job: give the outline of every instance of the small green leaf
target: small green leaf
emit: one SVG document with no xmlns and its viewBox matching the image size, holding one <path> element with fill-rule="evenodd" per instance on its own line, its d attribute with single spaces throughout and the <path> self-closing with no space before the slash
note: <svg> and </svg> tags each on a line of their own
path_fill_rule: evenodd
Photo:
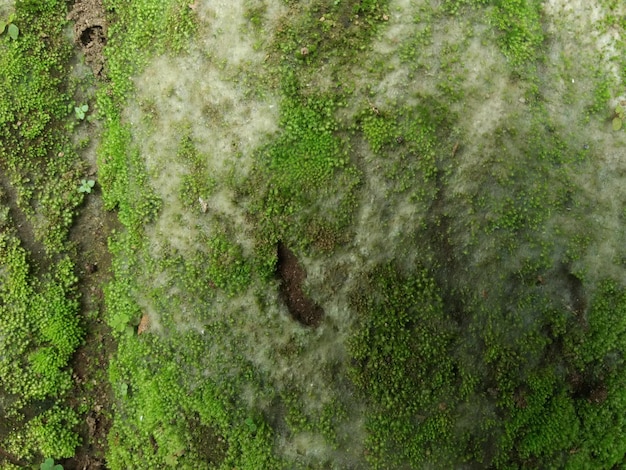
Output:
<svg viewBox="0 0 626 470">
<path fill-rule="evenodd" d="M 10 24 L 8 27 L 8 33 L 10 37 L 14 40 L 15 40 L 18 38 L 19 32 L 19 28 L 14 24 Z"/>
<path fill-rule="evenodd" d="M 614 131 L 617 131 L 621 129 L 622 125 L 622 119 L 618 118 L 620 117 L 615 117 L 612 122 L 612 127 Z"/>
<path fill-rule="evenodd" d="M 82 193 L 91 193 L 92 189 L 95 185 L 95 181 L 93 180 L 88 180 L 82 179 L 81 181 L 81 185 L 79 186 L 78 191 Z"/>
<path fill-rule="evenodd" d="M 167 456 L 166 456 L 164 460 L 167 465 L 171 467 L 175 467 L 176 466 L 178 462 L 178 457 L 175 455 L 171 454 Z"/>
<path fill-rule="evenodd" d="M 40 464 L 40 470 L 49 470 L 53 469 L 54 464 L 54 460 L 51 458 L 46 458 L 44 462 Z"/>
<path fill-rule="evenodd" d="M 245 419 L 245 423 L 248 427 L 249 430 L 254 433 L 257 429 L 257 427 L 252 418 L 249 417 Z"/>
<path fill-rule="evenodd" d="M 0 20 L 0 34 L 1 34 L 5 31 L 7 24 L 7 23 L 2 20 Z"/>
</svg>

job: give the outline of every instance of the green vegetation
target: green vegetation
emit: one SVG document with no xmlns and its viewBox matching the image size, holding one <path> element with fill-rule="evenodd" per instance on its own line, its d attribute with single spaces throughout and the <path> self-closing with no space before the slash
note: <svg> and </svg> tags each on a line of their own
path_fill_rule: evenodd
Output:
<svg viewBox="0 0 626 470">
<path fill-rule="evenodd" d="M 367 109 L 359 119 L 363 135 L 373 152 L 381 158 L 381 165 L 390 184 L 390 191 L 399 193 L 410 191 L 414 201 L 430 201 L 433 196 L 435 179 L 440 172 L 437 159 L 438 143 L 437 134 L 443 135 L 447 129 L 450 112 L 430 97 L 421 97 L 423 102 L 418 106 L 394 109 L 392 114 L 391 110 Z"/>
<path fill-rule="evenodd" d="M 214 178 L 210 175 L 206 166 L 208 157 L 198 152 L 190 136 L 185 136 L 181 141 L 179 149 L 177 153 L 177 159 L 183 162 L 188 169 L 187 173 L 183 175 L 180 187 L 180 198 L 186 208 L 190 208 L 196 206 L 198 202 L 207 201 L 212 194 L 216 183 Z"/>
<path fill-rule="evenodd" d="M 59 464 L 54 464 L 54 459 L 50 458 L 48 458 L 41 464 L 40 465 L 40 470 L 63 470 L 63 466 Z"/>
<path fill-rule="evenodd" d="M 80 50 L 98 31 L 84 31 L 73 46 L 69 41 L 68 3 L 59 0 L 23 1 L 0 15 L 0 111 L 0 468 L 77 468 L 89 461 L 110 468 L 250 469 L 395 468 L 620 468 L 626 465 L 626 308 L 623 164 L 619 156 L 626 139 L 623 129 L 624 20 L 618 2 L 592 2 L 593 20 L 583 25 L 569 9 L 537 0 L 446 0 L 442 2 L 242 0 L 218 3 L 177 0 L 103 0 L 104 68 L 100 78 L 89 77 Z M 314 303 L 320 322 L 301 322 L 289 300 Z M 576 38 L 570 28 L 584 28 Z"/>
<path fill-rule="evenodd" d="M 19 34 L 19 30 L 18 26 L 13 23 L 15 17 L 15 13 L 11 13 L 6 21 L 4 20 L 0 20 L 0 36 L 6 31 L 9 37 L 13 40 L 17 40 Z"/>
<path fill-rule="evenodd" d="M 536 0 L 500 0 L 494 2 L 495 6 L 492 18 L 496 26 L 502 33 L 499 42 L 503 52 L 510 61 L 513 67 L 518 70 L 527 67 L 540 58 L 541 45 L 544 39 L 540 18 L 541 3 Z"/>
<path fill-rule="evenodd" d="M 337 60 L 341 63 L 353 59 L 351 51 L 364 49 L 371 36 L 376 30 L 376 26 L 383 21 L 388 2 L 384 0 L 371 0 L 363 1 L 351 0 L 338 2 L 333 0 L 317 0 L 306 5 L 300 5 L 293 1 L 288 2 L 290 9 L 294 14 L 286 17 L 286 23 L 278 29 L 279 33 L 275 39 L 277 51 L 280 55 L 280 61 L 300 65 L 297 70 L 301 73 L 320 65 L 322 60 Z"/>
<path fill-rule="evenodd" d="M 64 34 L 65 2 L 20 3 L 9 18 L 8 33 L 12 41 L 0 40 L 0 157 L 2 172 L 0 207 L 0 335 L 3 344 L 0 371 L 2 400 L 0 446 L 14 465 L 39 460 L 44 457 L 64 458 L 73 456 L 80 441 L 77 431 L 78 415 L 68 402 L 73 386 L 70 364 L 72 356 L 83 340 L 84 334 L 78 315 L 79 306 L 76 275 L 68 242 L 68 233 L 80 198 L 74 187 L 81 165 L 70 139 L 71 126 L 67 119 L 71 94 L 66 69 L 71 53 L 71 47 Z M 13 21 L 23 26 L 19 33 Z"/>
<path fill-rule="evenodd" d="M 3 406 L 3 419 L 19 430 L 8 435 L 8 443 L 3 446 L 20 459 L 30 458 L 38 453 L 55 457 L 71 457 L 80 440 L 74 430 L 78 420 L 74 410 L 65 408 L 61 405 L 63 396 L 72 388 L 71 371 L 67 369 L 71 356 L 82 340 L 83 333 L 77 318 L 78 303 L 75 299 L 75 287 L 77 279 L 73 273 L 72 263 L 67 256 L 63 257 L 54 268 L 54 275 L 45 275 L 37 280 L 28 265 L 27 254 L 13 234 L 5 232 L 0 239 L 0 258 L 3 268 L 0 295 L 1 328 L 3 339 L 10 347 L 5 348 L 0 365 L 0 375 L 3 384 L 2 392 L 14 398 Z M 44 400 L 59 405 L 35 414 L 34 418 L 27 418 L 24 411 Z"/>
<path fill-rule="evenodd" d="M 83 120 L 89 108 L 88 104 L 82 104 L 84 105 L 74 107 L 75 114 L 77 119 L 79 120 Z"/>
<path fill-rule="evenodd" d="M 341 230 L 349 220 L 349 211 L 353 192 L 359 182 L 358 173 L 348 165 L 347 144 L 337 136 L 338 125 L 333 116 L 337 106 L 333 100 L 322 96 L 302 97 L 299 85 L 293 76 L 287 76 L 281 114 L 281 135 L 265 148 L 260 151 L 258 172 L 249 187 L 264 187 L 263 198 L 259 199 L 255 208 L 264 239 L 273 246 L 277 240 L 286 239 L 303 245 L 310 243 L 305 231 L 305 224 L 310 223 L 312 210 L 316 211 L 329 197 L 337 204 L 333 207 L 327 207 L 322 220 L 315 221 L 334 230 Z"/>
<path fill-rule="evenodd" d="M 203 380 L 194 373 L 182 374 L 188 364 L 191 371 L 204 362 L 205 344 L 199 332 L 172 339 L 171 344 L 180 348 L 181 340 L 186 341 L 184 364 L 176 363 L 171 351 L 155 336 L 148 336 L 145 341 L 137 341 L 131 337 L 119 342 L 118 359 L 111 366 L 110 375 L 118 400 L 125 405 L 117 411 L 122 419 L 116 420 L 109 435 L 110 449 L 108 460 L 113 468 L 172 466 L 180 468 L 245 468 L 274 468 L 275 462 L 268 452 L 268 442 L 272 433 L 261 418 L 255 418 L 250 426 L 250 418 L 237 404 L 237 400 L 226 383 L 218 384 Z M 136 357 L 153 358 L 149 367 L 137 362 Z"/>
<path fill-rule="evenodd" d="M 3 76 L 0 87 L 0 151 L 3 156 L 2 165 L 17 195 L 16 201 L 19 208 L 32 218 L 37 218 L 36 234 L 51 254 L 62 249 L 63 241 L 72 222 L 73 211 L 80 202 L 80 196 L 71 190 L 79 166 L 67 132 L 63 128 L 70 99 L 62 71 L 70 56 L 71 48 L 63 35 L 63 10 L 58 2 L 48 2 L 35 6 L 25 7 L 16 13 L 16 21 L 30 25 L 23 30 L 19 41 L 0 41 L 0 67 Z M 40 38 L 44 33 L 49 40 L 43 43 Z"/>
<path fill-rule="evenodd" d="M 81 181 L 81 185 L 79 186 L 78 191 L 82 193 L 91 193 L 95 185 L 95 181 L 90 179 L 91 180 L 82 179 Z"/>
<path fill-rule="evenodd" d="M 404 280 L 392 266 L 386 266 L 371 275 L 353 301 L 362 319 L 358 332 L 352 339 L 350 348 L 353 366 L 351 373 L 355 383 L 371 406 L 367 423 L 369 434 L 367 445 L 371 452 L 368 459 L 374 468 L 397 468 L 407 463 L 413 468 L 417 468 L 429 461 L 444 465 L 451 464 L 449 458 L 454 449 L 452 437 L 453 422 L 450 411 L 457 399 L 453 382 L 453 364 L 451 356 L 452 322 L 446 317 L 438 290 L 432 278 L 424 270 Z"/>
<path fill-rule="evenodd" d="M 495 367 L 500 408 L 506 417 L 505 432 L 498 440 L 499 451 L 495 458 L 496 464 L 504 469 L 512 461 L 528 466 L 538 459 L 552 462 L 555 466 L 577 468 L 589 465 L 604 468 L 620 464 L 624 455 L 623 443 L 611 441 L 616 434 L 623 432 L 623 420 L 614 414 L 615 400 L 620 400 L 622 392 L 612 388 L 613 381 L 623 374 L 623 368 L 609 358 L 614 355 L 622 333 L 620 312 L 623 308 L 623 290 L 617 288 L 614 282 L 607 281 L 602 283 L 592 300 L 585 325 L 581 320 L 565 313 L 549 310 L 537 318 L 536 323 L 519 338 L 517 348 L 500 346 L 491 350 L 489 362 Z M 537 305 L 537 299 L 528 299 L 518 306 L 525 309 Z M 616 334 L 609 334 L 605 328 L 608 320 Z M 601 430 L 597 428 L 600 419 L 606 427 Z M 501 343 L 509 343 L 503 336 Z M 508 331 L 499 334 L 512 334 Z M 487 334 L 494 339 L 493 333 Z M 592 439 L 591 433 L 597 433 Z"/>
</svg>

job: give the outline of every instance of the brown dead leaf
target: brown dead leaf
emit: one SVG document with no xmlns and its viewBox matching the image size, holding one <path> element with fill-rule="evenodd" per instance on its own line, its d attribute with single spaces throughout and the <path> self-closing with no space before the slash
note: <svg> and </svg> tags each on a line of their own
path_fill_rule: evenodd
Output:
<svg viewBox="0 0 626 470">
<path fill-rule="evenodd" d="M 140 335 L 146 331 L 149 327 L 150 322 L 148 314 L 144 314 L 141 319 L 139 325 L 138 324 L 137 334 Z"/>
</svg>

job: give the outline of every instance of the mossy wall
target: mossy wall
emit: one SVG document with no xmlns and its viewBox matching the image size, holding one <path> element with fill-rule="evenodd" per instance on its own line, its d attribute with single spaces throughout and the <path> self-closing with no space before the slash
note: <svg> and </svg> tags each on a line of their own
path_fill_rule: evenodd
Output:
<svg viewBox="0 0 626 470">
<path fill-rule="evenodd" d="M 21 429 L 14 434 L 0 426 L 0 455 L 9 465 L 63 457 L 71 468 L 86 451 L 76 435 L 93 415 L 70 380 L 70 358 L 84 336 L 87 346 L 94 337 L 81 300 L 80 256 L 66 235 L 84 196 L 75 187 L 84 173 L 85 146 L 67 137 L 85 132 L 98 138 L 96 185 L 104 210 L 117 214 L 120 224 L 109 237 L 110 271 L 102 289 L 105 309 L 97 315 L 116 345 L 108 351 L 109 427 L 101 448 L 108 468 L 305 468 L 620 468 L 626 452 L 624 412 L 626 290 L 624 239 L 624 129 L 612 130 L 623 96 L 625 7 L 616 1 L 572 2 L 528 0 L 364 1 L 103 1 L 108 27 L 105 76 L 86 92 L 69 75 L 70 50 L 62 31 L 66 7 L 54 1 L 41 9 L 54 17 L 32 35 L 25 25 L 19 42 L 0 35 L 0 58 L 6 65 L 0 95 L 18 97 L 1 108 L 2 160 L 0 231 L 2 338 L 17 338 L 0 363 L 4 386 L 2 407 Z M 293 320 L 280 289 L 288 273 L 277 271 L 278 246 L 288 247 L 305 273 L 298 291 L 324 313 L 321 321 L 308 327 Z M 72 108 L 78 98 L 87 100 L 101 127 L 78 124 Z M 32 59 L 51 79 L 20 81 Z M 37 46 L 38 38 L 58 42 L 54 55 Z M 35 7 L 26 2 L 16 2 L 17 20 Z M 12 404 L 14 394 L 35 411 Z"/>
</svg>

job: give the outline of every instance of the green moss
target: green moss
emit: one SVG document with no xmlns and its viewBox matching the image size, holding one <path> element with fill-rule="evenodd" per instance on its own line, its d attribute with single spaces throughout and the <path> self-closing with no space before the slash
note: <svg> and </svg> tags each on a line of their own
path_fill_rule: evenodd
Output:
<svg viewBox="0 0 626 470">
<path fill-rule="evenodd" d="M 541 52 L 544 39 L 540 10 L 542 4 L 536 0 L 499 0 L 494 2 L 495 6 L 491 18 L 495 25 L 501 32 L 499 40 L 500 47 L 512 66 L 518 70 L 528 67 L 535 61 L 541 58 Z"/>
<path fill-rule="evenodd" d="M 599 364 L 603 363 L 608 365 L 607 360 L 611 363 L 610 368 L 617 367 L 621 362 L 618 352 L 626 340 L 626 319 L 623 313 L 626 306 L 626 292 L 614 281 L 606 280 L 599 285 L 598 290 L 595 294 L 593 303 L 586 316 L 584 330 L 576 328 L 575 333 L 567 339 L 577 365 L 581 370 L 587 368 L 589 364 Z"/>
<path fill-rule="evenodd" d="M 360 181 L 359 173 L 349 163 L 349 153 L 347 142 L 339 136 L 339 125 L 333 116 L 338 106 L 334 99 L 328 96 L 303 96 L 298 81 L 287 72 L 284 84 L 284 95 L 281 107 L 281 133 L 257 153 L 258 162 L 250 182 L 246 183 L 247 197 L 254 197 L 253 213 L 259 224 L 260 256 L 263 260 L 259 269 L 264 273 L 272 275 L 276 241 L 282 239 L 294 245 L 305 246 L 313 242 L 309 225 L 311 223 L 337 232 L 345 228 L 350 221 L 354 206 L 354 193 Z M 263 188 L 259 195 L 258 188 Z"/>
<path fill-rule="evenodd" d="M 119 400 L 118 416 L 109 435 L 110 448 L 107 461 L 112 468 L 152 468 L 156 467 L 197 468 L 241 468 L 245 469 L 266 468 L 278 468 L 278 463 L 271 455 L 271 431 L 262 418 L 240 404 L 226 375 L 216 382 L 201 375 L 197 367 L 204 362 L 216 360 L 207 353 L 212 347 L 196 332 L 175 338 L 169 345 L 153 336 L 139 342 L 130 336 L 121 341 L 117 357 L 112 363 L 109 372 L 111 382 Z M 212 452 L 210 448 L 198 448 L 198 427 L 210 431 L 213 439 L 208 445 L 221 448 L 220 452 Z M 177 353 L 168 346 L 175 346 Z"/>
<path fill-rule="evenodd" d="M 365 137 L 374 153 L 380 154 L 383 147 L 393 144 L 400 136 L 398 126 L 396 120 L 392 117 L 381 115 L 380 111 L 376 110 L 377 112 L 372 111 L 363 117 L 361 126 Z"/>
<path fill-rule="evenodd" d="M 352 418 L 365 409 L 367 459 L 373 468 L 483 466 L 497 468 L 583 468 L 590 463 L 600 468 L 618 465 L 623 454 L 622 291 L 616 282 L 600 286 L 586 312 L 568 311 L 566 283 L 553 265 L 560 259 L 582 261 L 589 237 L 566 209 L 577 209 L 571 176 L 583 159 L 543 109 L 538 69 L 544 46 L 539 1 L 444 1 L 446 12 L 482 11 L 495 27 L 500 48 L 517 74 L 529 80 L 514 83 L 525 96 L 524 107 L 504 95 L 507 113 L 491 140 L 477 131 L 463 136 L 452 109 L 466 102 L 463 58 L 469 44 L 446 37 L 437 63 L 440 73 L 432 92 L 437 99 L 410 90 L 406 104 L 371 105 L 363 91 L 340 78 L 359 71 L 355 67 L 385 16 L 386 2 L 290 2 L 265 60 L 274 69 L 265 74 L 282 83 L 280 130 L 254 153 L 255 166 L 246 181 L 230 181 L 255 240 L 253 262 L 227 220 L 207 217 L 189 229 L 200 231 L 191 249 L 146 238 L 146 227 L 159 217 L 160 206 L 131 133 L 118 114 L 132 88 L 130 78 L 146 62 L 131 55 L 152 37 L 156 45 L 149 53 L 166 50 L 163 32 L 174 35 L 171 25 L 194 17 L 179 1 L 161 5 L 145 1 L 129 6 L 116 1 L 110 63 L 114 85 L 98 99 L 106 124 L 99 177 L 107 209 L 119 209 L 126 231 L 111 238 L 114 280 L 105 290 L 109 322 L 121 342 L 109 372 L 116 399 L 116 415 L 109 437 L 107 464 L 112 468 L 325 468 L 326 461 L 300 455 L 282 463 L 272 454 L 294 433 L 307 432 L 339 448 L 329 462 L 364 443 L 345 440 L 344 412 Z M 318 293 L 333 310 L 320 330 L 301 332 L 303 341 L 285 353 L 292 367 L 319 344 L 321 352 L 355 322 L 348 348 L 350 377 L 360 394 L 337 406 L 294 382 L 283 384 L 281 355 L 266 338 L 276 334 L 275 309 L 266 305 L 274 301 L 276 244 L 280 240 L 307 253 L 318 270 L 335 269 L 338 249 L 359 268 L 393 252 L 411 255 L 396 261 L 406 266 L 415 259 L 432 267 L 401 274 L 393 265 L 374 269 L 354 293 L 351 308 L 344 308 L 343 285 L 321 288 Z M 404 225 L 397 251 L 355 254 L 360 242 L 351 233 L 360 195 L 358 187 L 367 170 L 384 184 L 380 206 L 393 215 L 403 207 L 424 217 L 419 226 Z M 206 171 L 206 160 L 189 136 L 182 136 L 175 158 L 185 166 L 179 197 L 187 210 L 223 185 Z M 417 77 L 426 45 L 430 48 L 437 14 L 424 18 L 423 28 L 400 47 L 399 61 Z M 54 354 L 75 344 L 55 329 L 45 330 L 46 342 L 26 356 L 37 373 L 59 364 Z M 265 23 L 265 2 L 245 2 L 245 17 L 255 31 L 258 49 Z M 390 66 L 380 59 L 370 65 L 377 80 L 384 77 Z M 133 328 L 146 313 L 155 324 L 139 336 Z M 342 380 L 346 362 L 327 380 Z M 362 237 L 379 235 L 379 227 L 367 227 Z M 359 272 L 350 272 L 345 285 L 359 281 Z M 239 85 L 260 77 L 242 76 Z M 254 294 L 254 305 L 239 304 Z M 251 320 L 246 308 L 262 314 Z M 372 151 L 358 154 L 365 141 Z"/>
<path fill-rule="evenodd" d="M 103 191 L 103 200 L 107 209 L 118 209 L 120 221 L 130 230 L 138 233 L 142 228 L 144 224 L 154 219 L 160 207 L 161 202 L 154 192 L 150 190 L 147 173 L 139 152 L 131 144 L 131 135 L 128 127 L 121 124 L 117 115 L 110 123 L 104 134 L 99 153 L 102 164 L 99 181 Z"/>
<path fill-rule="evenodd" d="M 81 196 L 70 189 L 78 179 L 80 165 L 63 123 L 67 122 L 72 92 L 67 78 L 71 47 L 63 33 L 67 5 L 63 2 L 47 1 L 38 5 L 22 3 L 17 6 L 15 21 L 21 25 L 19 40 L 0 41 L 0 152 L 3 156 L 0 162 L 16 192 L 18 207 L 30 217 L 34 224 L 35 235 L 51 254 L 61 251 L 71 223 L 74 211 L 81 200 Z M 48 40 L 41 41 L 44 34 Z"/>
<path fill-rule="evenodd" d="M 223 289 L 231 296 L 241 292 L 250 285 L 250 268 L 243 256 L 241 247 L 228 240 L 225 236 L 217 235 L 208 239 L 208 260 L 202 262 L 208 278 L 207 282 L 212 283 L 217 287 Z"/>
<path fill-rule="evenodd" d="M 280 63 L 300 64 L 299 73 L 310 73 L 325 60 L 341 63 L 349 62 L 353 57 L 353 50 L 363 50 L 379 24 L 383 21 L 383 15 L 387 8 L 388 0 L 352 0 L 339 2 L 327 0 L 317 0 L 305 6 L 294 2 L 290 4 L 293 14 L 287 16 L 286 24 L 280 27 L 273 47 L 281 54 Z"/>
<path fill-rule="evenodd" d="M 181 200 L 184 206 L 188 209 L 197 205 L 198 201 L 202 200 L 207 201 L 212 193 L 216 183 L 214 178 L 209 174 L 207 166 L 207 156 L 200 154 L 189 136 L 185 136 L 181 141 L 179 149 L 177 153 L 177 158 L 187 167 L 189 172 L 183 175 L 179 191 Z"/>
<path fill-rule="evenodd" d="M 612 78 L 600 70 L 596 70 L 594 75 L 595 75 L 596 82 L 593 91 L 593 101 L 588 110 L 592 113 L 601 114 L 607 113 L 611 97 L 611 90 L 614 86 Z"/>
<path fill-rule="evenodd" d="M 0 238 L 0 263 L 3 267 L 0 294 L 0 327 L 5 345 L 0 363 L 0 376 L 3 394 L 14 397 L 10 404 L 3 407 L 2 419 L 18 430 L 8 437 L 10 451 L 21 458 L 30 458 L 34 454 L 53 455 L 57 457 L 71 457 L 79 441 L 73 429 L 77 423 L 76 418 L 68 419 L 62 426 L 58 420 L 64 420 L 74 412 L 66 409 L 57 417 L 54 412 L 32 413 L 28 420 L 21 413 L 45 399 L 52 403 L 60 403 L 64 393 L 71 388 L 71 372 L 67 367 L 72 355 L 81 342 L 84 333 L 77 319 L 78 305 L 74 292 L 76 280 L 70 258 L 63 258 L 53 267 L 54 277 L 44 276 L 40 279 L 33 277 L 27 261 L 26 253 L 17 240 L 6 232 Z"/>
<path fill-rule="evenodd" d="M 262 28 L 266 20 L 267 6 L 265 2 L 261 0 L 248 0 L 246 1 L 244 17 L 251 25 L 253 30 L 257 32 L 262 32 Z"/>
<path fill-rule="evenodd" d="M 35 419 L 30 422 L 27 428 L 27 432 L 30 440 L 36 441 L 42 454 L 56 459 L 72 457 L 76 448 L 80 443 L 80 439 L 77 433 L 73 430 L 79 422 L 78 416 L 74 410 L 66 408 L 55 407 L 43 413 Z"/>
<path fill-rule="evenodd" d="M 371 406 L 367 420 L 369 459 L 375 469 L 403 465 L 420 466 L 437 456 L 445 461 L 452 449 L 450 416 L 446 410 L 454 402 L 453 365 L 449 349 L 454 335 L 444 311 L 437 287 L 426 271 L 420 271 L 404 279 L 389 265 L 373 273 L 355 300 L 361 318 L 360 327 L 349 344 L 352 363 L 351 377 Z"/>
<path fill-rule="evenodd" d="M 182 53 L 197 28 L 194 12 L 189 8 L 189 2 L 182 0 L 157 1 L 153 0 L 142 0 L 132 3 L 116 0 L 112 0 L 106 3 L 108 11 L 113 13 L 107 43 L 108 75 L 112 83 L 111 94 L 119 99 L 125 97 L 133 88 L 131 79 L 147 62 L 149 56 L 163 52 Z"/>
</svg>

